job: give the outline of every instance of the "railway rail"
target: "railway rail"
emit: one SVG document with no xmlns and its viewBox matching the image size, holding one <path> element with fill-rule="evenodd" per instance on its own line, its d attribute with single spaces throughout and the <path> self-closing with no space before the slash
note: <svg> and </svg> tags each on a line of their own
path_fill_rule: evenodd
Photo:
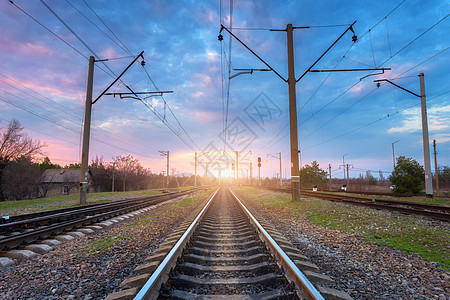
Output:
<svg viewBox="0 0 450 300">
<path fill-rule="evenodd" d="M 350 195 L 345 195 L 306 191 L 302 190 L 302 195 L 324 199 L 332 201 L 336 201 L 365 206 L 377 209 L 383 209 L 393 211 L 397 211 L 402 213 L 411 214 L 422 215 L 445 221 L 450 221 L 450 206 L 437 205 L 420 203 L 400 200 L 391 200 L 371 198 L 361 197 Z M 266 189 L 288 193 L 290 193 L 291 189 L 281 188 L 266 188 Z"/>
<path fill-rule="evenodd" d="M 146 260 L 152 262 L 153 258 L 165 254 L 158 266 L 141 287 L 136 289 L 135 300 L 148 299 L 220 299 L 229 297 L 236 299 L 324 299 L 323 293 L 333 290 L 320 285 L 316 288 L 298 266 L 299 262 L 294 259 L 303 256 L 292 246 L 287 246 L 288 242 L 264 221 L 259 222 L 232 191 L 226 188 L 219 188 L 209 200 L 197 216 L 190 222 L 185 231 L 169 239 L 173 243 L 165 242 L 171 250 L 157 252 Z M 346 293 L 340 292 L 346 295 L 334 299 L 351 299 Z M 149 268 L 147 264 L 134 270 Z M 107 299 L 115 299 L 110 294 Z M 130 281 L 123 281 L 131 286 Z"/>
<path fill-rule="evenodd" d="M 136 199 L 132 199 L 87 205 L 81 207 L 61 209 L 57 210 L 13 216 L 7 218 L 3 217 L 0 226 L 0 251 L 6 251 L 40 240 L 77 228 L 106 220 L 113 217 L 157 204 L 172 198 L 192 193 L 199 190 L 199 188 L 189 190 L 167 193 Z"/>
</svg>

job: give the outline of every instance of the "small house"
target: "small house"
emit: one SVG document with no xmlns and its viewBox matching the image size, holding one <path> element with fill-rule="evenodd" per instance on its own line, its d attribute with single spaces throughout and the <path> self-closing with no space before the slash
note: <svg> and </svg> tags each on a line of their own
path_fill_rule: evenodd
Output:
<svg viewBox="0 0 450 300">
<path fill-rule="evenodd" d="M 80 175 L 81 169 L 46 169 L 42 175 L 40 181 L 40 191 L 42 196 L 45 197 L 74 194 L 78 194 L 79 190 Z M 92 174 L 89 169 L 88 177 L 89 181 L 88 188 L 92 185 Z"/>
</svg>

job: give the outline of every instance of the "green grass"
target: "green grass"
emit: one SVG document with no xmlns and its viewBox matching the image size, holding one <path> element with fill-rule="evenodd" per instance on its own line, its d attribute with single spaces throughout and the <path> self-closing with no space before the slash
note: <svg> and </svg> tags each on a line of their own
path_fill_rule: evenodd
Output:
<svg viewBox="0 0 450 300">
<path fill-rule="evenodd" d="M 292 215 L 304 214 L 313 222 L 324 227 L 355 233 L 365 238 L 368 242 L 382 246 L 386 246 L 409 253 L 415 253 L 427 260 L 437 262 L 446 270 L 450 270 L 450 233 L 446 223 L 432 220 L 427 218 L 375 210 L 312 198 L 304 198 L 299 202 L 292 202 L 290 194 L 270 192 L 270 197 L 267 191 L 252 188 L 240 188 L 243 192 L 253 199 L 260 202 L 269 207 L 285 207 L 290 210 Z"/>
<path fill-rule="evenodd" d="M 193 204 L 199 200 L 199 199 L 203 197 L 203 193 L 202 195 L 193 197 L 186 198 L 177 203 L 172 205 L 172 207 L 184 207 L 189 206 Z"/>
<path fill-rule="evenodd" d="M 377 195 L 372 195 L 356 194 L 350 193 L 352 194 L 345 193 L 327 192 L 323 192 L 325 193 L 342 195 L 353 196 L 361 197 L 371 199 L 375 198 L 378 199 L 390 200 L 405 201 L 420 203 L 427 204 L 434 204 L 439 205 L 450 206 L 450 199 L 440 198 L 436 197 L 432 198 L 428 198 L 422 195 L 415 196 L 409 197 L 397 197 L 393 196 Z"/>
<path fill-rule="evenodd" d="M 37 212 L 78 206 L 78 194 L 74 194 L 70 195 L 64 195 L 42 198 L 28 200 L 10 201 L 4 201 L 0 202 L 0 216 L 9 215 Z M 152 195 L 162 193 L 155 189 L 150 189 L 148 190 L 120 192 L 112 192 L 92 193 L 87 195 L 87 199 L 88 203 L 92 203 L 108 201 L 113 197 L 122 196 L 128 196 L 132 197 L 137 196 Z"/>
<path fill-rule="evenodd" d="M 172 207 L 184 207 L 189 206 L 195 203 L 200 199 L 201 199 L 212 192 L 213 189 L 208 189 L 207 191 L 203 191 L 199 196 L 197 196 L 186 198 L 182 200 L 177 203 L 172 205 Z"/>
<path fill-rule="evenodd" d="M 89 243 L 87 247 L 88 247 L 88 252 L 91 253 L 101 251 L 105 251 L 111 247 L 116 243 L 128 237 L 131 237 L 131 235 L 125 235 L 127 236 L 122 236 L 108 237 Z"/>
</svg>

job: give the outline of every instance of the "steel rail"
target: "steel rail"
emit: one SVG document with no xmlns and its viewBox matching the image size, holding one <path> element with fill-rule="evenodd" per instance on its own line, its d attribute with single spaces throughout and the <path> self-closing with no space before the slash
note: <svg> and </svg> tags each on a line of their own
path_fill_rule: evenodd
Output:
<svg viewBox="0 0 450 300">
<path fill-rule="evenodd" d="M 240 205 L 259 232 L 260 235 L 277 259 L 285 273 L 286 277 L 298 287 L 300 287 L 299 294 L 300 299 L 301 298 L 323 300 L 323 296 L 319 292 L 295 264 L 257 220 L 251 213 L 234 193 L 234 192 L 229 189 L 230 192 Z"/>
<path fill-rule="evenodd" d="M 132 198 L 115 201 L 107 201 L 99 203 L 93 203 L 80 206 L 76 207 L 71 207 L 58 209 L 47 211 L 36 212 L 30 213 L 11 216 L 4 216 L 0 217 L 0 222 L 6 223 L 10 223 L 36 218 L 43 217 L 55 214 L 68 212 L 73 211 L 80 209 L 91 208 L 100 206 L 105 205 L 116 204 L 129 202 L 149 199 L 166 195 L 175 194 L 182 192 L 183 191 L 175 191 L 173 192 L 158 194 L 149 195 L 144 198 Z M 4 217 L 8 217 L 7 219 Z"/>
<path fill-rule="evenodd" d="M 199 189 L 191 189 L 191 190 L 172 193 L 153 195 L 143 198 L 137 198 L 106 202 L 107 203 L 94 204 L 87 206 L 54 210 L 10 217 L 6 222 L 0 225 L 0 234 L 10 232 L 17 230 L 32 228 L 34 226 L 45 224 L 52 224 L 56 222 L 60 222 L 82 217 L 88 214 L 93 214 L 97 212 L 103 212 L 107 210 L 113 210 L 123 206 L 138 203 L 143 203 L 166 197 L 167 195 L 171 196 L 182 195 L 198 190 Z"/>
<path fill-rule="evenodd" d="M 377 209 L 381 209 L 402 212 L 402 213 L 420 215 L 426 216 L 444 221 L 450 221 L 450 206 L 427 204 L 398 200 L 391 200 L 368 198 L 345 195 L 335 195 L 317 192 L 310 192 L 302 191 L 302 195 L 336 201 L 344 202 L 352 204 L 366 206 Z M 267 189 L 281 192 L 290 193 L 290 189 L 274 188 L 266 188 Z"/>
<path fill-rule="evenodd" d="M 170 251 L 141 289 L 134 299 L 136 300 L 149 299 L 153 299 L 157 297 L 160 288 L 162 283 L 167 280 L 170 270 L 176 263 L 177 259 L 181 255 L 184 248 L 207 209 L 210 205 L 212 201 L 220 189 L 220 186 L 214 193 L 211 197 L 207 203 L 184 233 Z"/>
<path fill-rule="evenodd" d="M 62 222 L 33 230 L 28 232 L 21 233 L 5 237 L 0 239 L 0 251 L 7 250 L 17 247 L 23 244 L 28 244 L 38 240 L 43 239 L 56 234 L 86 225 L 105 220 L 112 217 L 127 213 L 128 212 L 137 210 L 150 205 L 156 205 L 174 196 L 180 196 L 198 190 L 198 189 L 189 190 L 174 194 L 165 194 L 161 195 L 155 199 L 153 198 L 148 201 L 139 201 L 133 205 L 122 205 L 117 209 L 92 215 L 92 210 L 89 215 L 85 215 L 74 220 Z M 85 212 L 89 214 L 89 211 Z"/>
<path fill-rule="evenodd" d="M 48 237 L 86 225 L 87 225 L 102 221 L 115 216 L 119 215 L 145 207 L 149 205 L 149 203 L 141 203 L 131 206 L 123 207 L 119 209 L 83 218 L 80 218 L 72 221 L 68 221 L 48 226 L 31 231 L 17 234 L 0 239 L 0 250 L 9 250 L 24 244 L 28 244 L 40 239 L 44 239 Z M 165 200 L 160 198 L 161 202 Z"/>
</svg>

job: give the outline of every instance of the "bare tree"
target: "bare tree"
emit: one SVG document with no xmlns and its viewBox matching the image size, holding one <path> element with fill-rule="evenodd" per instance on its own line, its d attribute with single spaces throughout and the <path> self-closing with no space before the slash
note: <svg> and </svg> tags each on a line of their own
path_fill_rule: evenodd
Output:
<svg viewBox="0 0 450 300">
<path fill-rule="evenodd" d="M 142 167 L 137 159 L 130 155 L 126 155 L 128 156 L 118 156 L 114 158 L 113 157 L 116 172 L 117 176 L 121 181 L 122 179 L 123 187 L 123 191 L 127 190 L 126 189 L 126 182 L 130 176 L 134 175 L 139 171 L 137 170 L 142 170 L 143 167 Z"/>
<path fill-rule="evenodd" d="M 30 163 L 37 155 L 42 154 L 42 150 L 46 145 L 29 137 L 26 133 L 23 132 L 23 128 L 17 120 L 13 119 L 5 130 L 0 128 L 0 200 L 4 200 L 11 197 L 11 191 L 12 190 L 8 190 L 8 195 L 5 194 L 4 188 L 8 187 L 12 188 L 10 179 L 11 173 L 7 176 L 4 174 L 7 167 L 10 163 L 23 158 L 29 160 Z M 25 174 L 26 171 L 22 171 L 14 167 L 10 172 L 13 170 L 24 174 L 24 176 L 30 174 Z M 21 197 L 20 192 L 17 196 L 12 196 L 14 198 Z"/>
<path fill-rule="evenodd" d="M 42 153 L 42 148 L 46 146 L 46 145 L 29 137 L 26 133 L 23 132 L 23 128 L 17 120 L 13 119 L 9 124 L 7 129 L 0 129 L 0 158 L 4 161 L 8 162 L 16 159 L 22 156 L 33 158 L 37 155 Z"/>
</svg>

